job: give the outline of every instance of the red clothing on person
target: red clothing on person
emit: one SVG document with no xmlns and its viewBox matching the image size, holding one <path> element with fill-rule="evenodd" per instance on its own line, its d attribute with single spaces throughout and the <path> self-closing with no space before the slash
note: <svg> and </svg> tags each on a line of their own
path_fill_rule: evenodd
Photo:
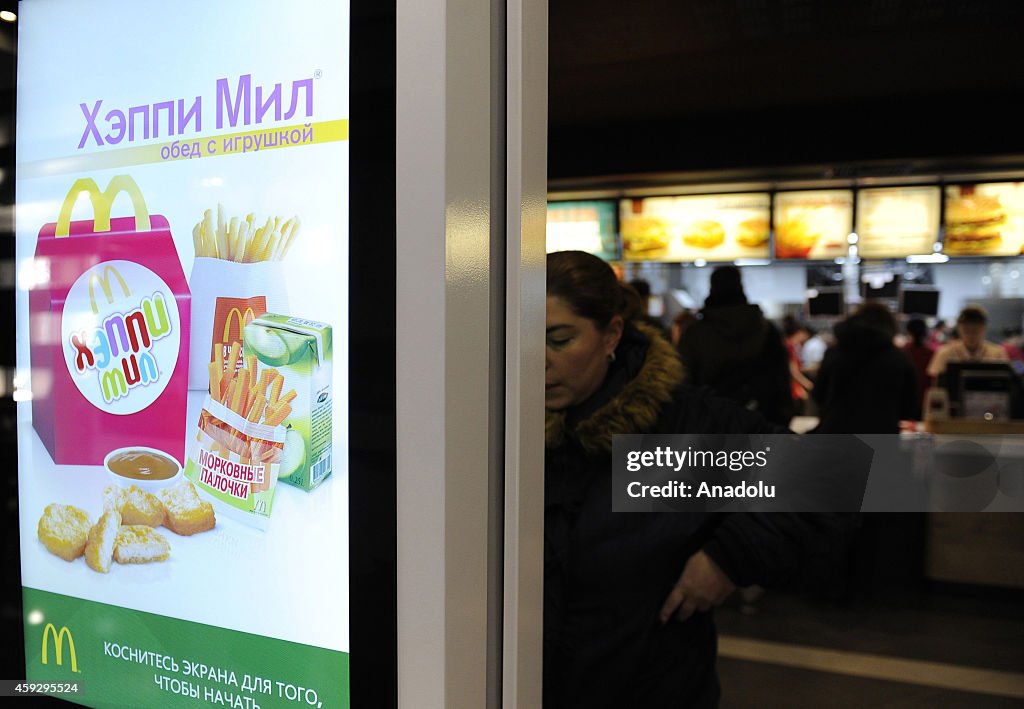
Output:
<svg viewBox="0 0 1024 709">
<path fill-rule="evenodd" d="M 902 349 L 909 357 L 914 367 L 917 376 L 919 397 L 923 412 L 925 394 L 931 383 L 931 378 L 927 370 L 935 351 L 933 347 L 927 344 L 917 345 L 912 341 L 904 345 Z"/>
</svg>

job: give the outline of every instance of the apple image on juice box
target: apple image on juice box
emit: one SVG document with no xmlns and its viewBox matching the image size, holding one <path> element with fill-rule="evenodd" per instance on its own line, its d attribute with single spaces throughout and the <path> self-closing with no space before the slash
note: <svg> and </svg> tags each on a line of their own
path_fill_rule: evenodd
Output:
<svg viewBox="0 0 1024 709">
<path fill-rule="evenodd" d="M 283 424 L 287 429 L 278 479 L 307 491 L 319 485 L 332 472 L 332 330 L 331 325 L 301 318 L 275 314 L 265 314 L 246 325 L 243 332 L 243 353 L 246 358 L 254 356 L 273 373 L 267 375 L 272 384 L 267 396 L 288 400 L 291 410 Z"/>
</svg>

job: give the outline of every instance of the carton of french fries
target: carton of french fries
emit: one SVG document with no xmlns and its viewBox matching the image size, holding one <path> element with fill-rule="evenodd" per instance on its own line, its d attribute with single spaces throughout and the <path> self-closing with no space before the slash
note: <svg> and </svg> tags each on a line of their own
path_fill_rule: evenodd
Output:
<svg viewBox="0 0 1024 709">
<path fill-rule="evenodd" d="M 283 389 L 284 380 L 273 368 L 261 367 L 255 356 L 243 357 L 241 343 L 236 343 L 225 357 L 217 356 L 208 364 L 209 392 L 200 414 L 196 433 L 191 441 L 184 475 L 216 502 L 224 514 L 265 530 L 271 514 L 276 485 L 284 454 L 286 431 L 283 422 L 289 415 L 296 392 Z"/>
<path fill-rule="evenodd" d="M 259 382 L 264 388 L 259 390 L 253 407 L 257 412 L 263 407 L 267 420 L 283 424 L 286 429 L 286 442 L 278 474 L 280 480 L 308 491 L 316 487 L 332 472 L 332 329 L 330 325 L 302 318 L 271 314 L 267 314 L 246 325 L 243 337 L 243 351 L 245 362 L 254 361 L 262 373 Z"/>
<path fill-rule="evenodd" d="M 192 229 L 195 258 L 191 278 L 193 299 L 189 378 L 189 389 L 204 390 L 210 386 L 206 364 L 218 356 L 227 357 L 233 344 L 241 344 L 242 330 L 247 323 L 267 312 L 288 312 L 289 306 L 282 265 L 296 242 L 301 223 L 297 215 L 287 219 L 273 215 L 261 221 L 253 212 L 241 217 L 228 214 L 219 203 L 216 210 L 208 209 Z"/>
</svg>

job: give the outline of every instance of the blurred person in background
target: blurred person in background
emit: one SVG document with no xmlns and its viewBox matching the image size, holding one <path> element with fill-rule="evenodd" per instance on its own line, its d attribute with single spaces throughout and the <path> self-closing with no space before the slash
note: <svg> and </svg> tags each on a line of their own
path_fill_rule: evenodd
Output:
<svg viewBox="0 0 1024 709">
<path fill-rule="evenodd" d="M 664 336 L 668 337 L 669 333 L 662 321 L 658 318 L 650 315 L 651 289 L 650 283 L 642 278 L 629 281 L 628 285 L 634 290 L 639 297 L 641 306 L 641 311 L 635 319 L 646 323 L 656 327 L 661 331 Z"/>
<path fill-rule="evenodd" d="M 801 348 L 810 336 L 808 328 L 791 316 L 787 316 L 784 320 L 783 325 L 784 342 L 788 355 L 791 395 L 796 404 L 799 413 L 803 413 L 804 404 L 809 398 L 809 394 L 814 386 L 810 379 L 803 374 L 801 358 Z"/>
<path fill-rule="evenodd" d="M 789 359 L 780 334 L 773 324 L 765 318 L 759 306 L 748 303 L 743 287 L 739 269 L 734 266 L 721 266 L 714 269 L 710 279 L 710 290 L 699 319 L 687 331 L 678 346 L 688 383 L 693 386 L 707 386 L 716 393 L 759 413 L 771 422 L 787 427 L 795 411 L 791 394 Z"/>
<path fill-rule="evenodd" d="M 1009 359 L 1004 349 L 996 344 L 985 340 L 988 317 L 984 309 L 976 305 L 969 305 L 962 309 L 958 317 L 956 331 L 960 338 L 949 342 L 938 349 L 928 367 L 928 375 L 937 378 L 945 373 L 948 363 L 953 362 L 967 362 L 982 361 L 1005 362 Z"/>
<path fill-rule="evenodd" d="M 908 321 L 906 328 L 908 339 L 901 349 L 906 353 L 913 365 L 917 379 L 919 404 L 923 412 L 924 408 L 924 400 L 927 390 L 932 384 L 931 378 L 928 373 L 928 367 L 936 351 L 929 343 L 927 324 L 921 318 L 914 318 Z"/>
<path fill-rule="evenodd" d="M 801 348 L 801 364 L 803 372 L 811 378 L 815 377 L 829 345 L 827 332 L 817 331 L 808 327 L 809 338 Z"/>
<path fill-rule="evenodd" d="M 670 341 L 673 346 L 678 348 L 683 336 L 688 330 L 690 326 L 697 322 L 697 317 L 695 313 L 688 309 L 684 309 L 674 317 L 670 331 Z"/>
<path fill-rule="evenodd" d="M 1005 328 L 1003 332 L 1004 337 L 1001 344 L 1009 359 L 1016 362 L 1024 361 L 1024 350 L 1022 350 L 1022 343 L 1023 341 L 1021 328 Z"/>
<path fill-rule="evenodd" d="M 928 336 L 928 344 L 935 350 L 948 342 L 949 338 L 948 328 L 945 321 L 939 320 L 931 331 Z"/>
<path fill-rule="evenodd" d="M 833 558 L 848 521 L 838 515 L 665 513 L 617 514 L 612 511 L 612 444 L 615 434 L 672 433 L 769 433 L 785 431 L 732 402 L 686 386 L 677 353 L 655 328 L 626 318 L 624 289 L 606 263 L 587 252 L 557 252 L 547 255 L 546 391 L 545 449 L 544 706 L 548 709 L 568 707 L 607 708 L 716 707 L 720 693 L 716 670 L 716 634 L 710 611 L 738 586 L 786 584 L 821 557 Z"/>
<path fill-rule="evenodd" d="M 899 433 L 900 421 L 920 419 L 920 398 L 916 371 L 907 354 L 895 346 L 894 339 L 897 333 L 896 319 L 883 303 L 868 302 L 835 327 L 836 345 L 827 352 L 822 363 L 813 393 L 820 412 L 820 422 L 816 433 Z"/>
</svg>

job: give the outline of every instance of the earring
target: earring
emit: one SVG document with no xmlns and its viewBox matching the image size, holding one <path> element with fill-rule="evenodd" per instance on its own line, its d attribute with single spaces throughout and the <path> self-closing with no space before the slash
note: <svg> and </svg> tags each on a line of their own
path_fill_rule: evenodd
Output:
<svg viewBox="0 0 1024 709">
<path fill-rule="evenodd" d="M 616 355 L 614 351 L 608 355 L 608 362 L 613 364 L 616 360 Z"/>
</svg>

